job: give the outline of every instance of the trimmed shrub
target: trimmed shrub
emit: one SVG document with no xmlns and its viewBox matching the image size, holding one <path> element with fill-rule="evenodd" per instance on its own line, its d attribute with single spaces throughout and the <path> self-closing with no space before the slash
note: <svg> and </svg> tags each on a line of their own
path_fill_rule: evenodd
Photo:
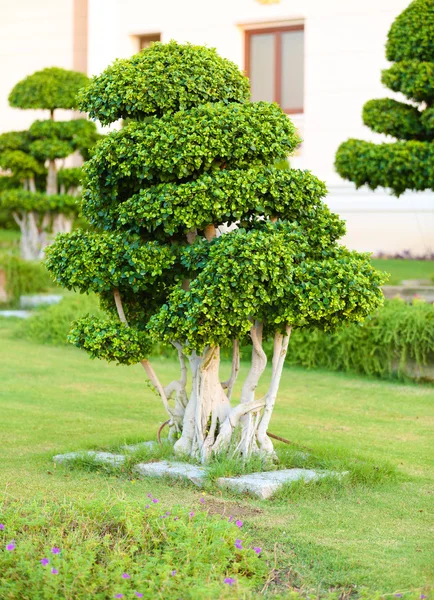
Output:
<svg viewBox="0 0 434 600">
<path fill-rule="evenodd" d="M 395 376 L 401 377 L 424 378 L 423 368 L 427 365 L 434 365 L 434 305 L 416 299 L 411 305 L 399 299 L 385 301 L 384 306 L 377 313 L 362 324 L 351 324 L 332 333 L 316 330 L 296 330 L 288 350 L 287 360 L 289 364 L 312 368 L 324 368 L 337 371 L 350 371 L 387 378 Z"/>
<path fill-rule="evenodd" d="M 58 304 L 47 307 L 42 307 L 38 310 L 32 316 L 21 323 L 17 330 L 17 336 L 26 339 L 43 344 L 62 345 L 67 345 L 67 337 L 71 326 L 71 322 L 78 318 L 85 317 L 89 312 L 103 317 L 104 313 L 98 308 L 98 301 L 94 294 L 89 295 L 77 295 L 66 297 Z"/>
<path fill-rule="evenodd" d="M 6 291 L 8 298 L 8 303 L 13 305 L 17 303 L 21 295 L 25 294 L 46 292 L 54 286 L 45 267 L 42 263 L 35 261 L 26 261 L 18 257 L 6 255 L 0 258 L 0 269 L 5 271 L 6 285 Z"/>
</svg>

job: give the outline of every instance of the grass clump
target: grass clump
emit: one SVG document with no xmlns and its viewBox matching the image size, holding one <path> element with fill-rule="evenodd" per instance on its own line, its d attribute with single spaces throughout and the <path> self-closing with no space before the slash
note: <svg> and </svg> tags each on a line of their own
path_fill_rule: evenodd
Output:
<svg viewBox="0 0 434 600">
<path fill-rule="evenodd" d="M 73 295 L 71 296 L 65 296 L 60 303 L 46 307 L 41 307 L 31 316 L 23 322 L 21 324 L 16 333 L 18 337 L 43 344 L 49 344 L 57 346 L 67 344 L 67 336 L 71 327 L 72 321 L 90 313 L 100 316 L 104 314 L 99 307 L 98 301 L 95 295 Z"/>
<path fill-rule="evenodd" d="M 174 507 L 168 510 L 160 504 L 159 499 L 150 494 L 142 508 L 133 508 L 122 502 L 64 503 L 60 505 L 49 502 L 5 503 L 0 510 L 0 520 L 3 526 L 0 535 L 4 549 L 0 554 L 0 587 L 4 600 L 29 600 L 87 598 L 105 599 L 112 598 L 182 598 L 186 599 L 207 598 L 254 598 L 253 592 L 264 580 L 267 570 L 266 562 L 250 537 L 225 519 L 200 511 L 196 512 L 180 507 Z"/>
</svg>

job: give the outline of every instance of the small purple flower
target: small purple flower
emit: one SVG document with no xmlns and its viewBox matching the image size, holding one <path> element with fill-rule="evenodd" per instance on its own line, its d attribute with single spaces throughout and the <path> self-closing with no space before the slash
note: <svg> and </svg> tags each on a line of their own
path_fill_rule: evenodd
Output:
<svg viewBox="0 0 434 600">
<path fill-rule="evenodd" d="M 123 573 L 122 576 L 123 579 L 130 579 L 130 575 L 127 573 Z"/>
<path fill-rule="evenodd" d="M 11 543 L 6 546 L 6 550 L 11 551 L 15 550 L 16 546 L 15 541 L 12 541 Z"/>
<path fill-rule="evenodd" d="M 235 583 L 235 579 L 230 577 L 226 577 L 224 580 L 224 584 L 227 584 L 231 586 Z"/>
<path fill-rule="evenodd" d="M 166 515 L 170 515 L 170 511 L 166 511 L 165 515 L 168 516 Z"/>
<path fill-rule="evenodd" d="M 5 525 L 4 524 L 0 524 L 0 530 L 4 530 L 5 529 Z"/>
<path fill-rule="evenodd" d="M 235 547 L 239 549 L 242 549 L 242 541 L 238 539 L 235 542 Z"/>
<path fill-rule="evenodd" d="M 137 598 L 143 598 L 143 594 L 139 592 L 136 591 L 134 592 Z"/>
<path fill-rule="evenodd" d="M 234 517 L 230 516 L 229 515 L 228 522 L 232 522 L 233 518 Z"/>
<path fill-rule="evenodd" d="M 114 596 L 114 597 L 120 599 L 124 597 L 122 593 L 119 593 Z"/>
<path fill-rule="evenodd" d="M 239 520 L 235 520 L 237 521 L 235 523 L 238 528 L 241 528 L 243 526 L 243 522 Z"/>
<path fill-rule="evenodd" d="M 202 497 L 198 500 L 203 504 L 205 503 L 205 499 Z"/>
<path fill-rule="evenodd" d="M 174 521 L 180 520 L 179 519 L 179 518 L 177 515 L 175 518 L 174 516 Z"/>
<path fill-rule="evenodd" d="M 259 555 L 261 552 L 262 551 L 260 547 L 253 547 L 253 549 L 255 552 L 255 553 Z"/>
<path fill-rule="evenodd" d="M 151 508 L 150 507 L 150 505 L 148 504 L 144 507 L 147 509 Z"/>
<path fill-rule="evenodd" d="M 177 571 L 178 570 L 172 570 L 171 575 L 172 577 L 176 575 Z"/>
<path fill-rule="evenodd" d="M 155 505 L 157 503 L 160 501 L 157 499 L 153 498 L 152 501 Z"/>
<path fill-rule="evenodd" d="M 51 573 L 54 574 L 58 574 L 59 572 L 57 569 L 53 568 L 52 567 Z"/>
<path fill-rule="evenodd" d="M 148 493 L 147 496 L 147 497 L 152 498 L 152 494 Z"/>
<path fill-rule="evenodd" d="M 44 558 L 40 560 L 40 563 L 44 566 L 48 565 L 50 561 L 49 560 L 48 558 Z"/>
<path fill-rule="evenodd" d="M 195 513 L 192 511 L 189 513 L 189 517 L 193 517 Z"/>
<path fill-rule="evenodd" d="M 421 594 L 420 597 L 421 600 L 428 598 L 428 597 L 423 594 Z"/>
<path fill-rule="evenodd" d="M 61 552 L 60 548 L 56 547 L 53 547 L 51 550 L 52 553 L 55 554 L 59 554 Z"/>
</svg>

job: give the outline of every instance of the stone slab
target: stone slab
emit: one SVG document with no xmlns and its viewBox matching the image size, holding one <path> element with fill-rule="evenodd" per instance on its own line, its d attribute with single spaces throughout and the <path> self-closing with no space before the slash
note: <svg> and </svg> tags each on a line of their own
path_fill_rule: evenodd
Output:
<svg viewBox="0 0 434 600">
<path fill-rule="evenodd" d="M 248 492 L 262 499 L 268 499 L 281 487 L 287 483 L 292 483 L 301 480 L 310 481 L 332 475 L 342 476 L 346 473 L 324 472 L 320 472 L 308 469 L 295 468 L 291 469 L 285 469 L 260 473 L 254 473 L 238 477 L 220 478 L 216 481 L 219 487 L 226 488 L 239 492 Z"/>
<path fill-rule="evenodd" d="M 26 309 L 27 308 L 34 308 L 43 305 L 51 305 L 59 303 L 63 297 L 62 295 L 46 294 L 37 294 L 35 295 L 24 295 L 20 296 L 20 308 Z"/>
<path fill-rule="evenodd" d="M 154 441 L 148 441 L 146 442 L 141 442 L 136 444 L 130 445 L 125 445 L 121 447 L 122 449 L 128 452 L 134 452 L 142 449 L 145 448 L 152 450 L 158 446 L 158 443 Z"/>
<path fill-rule="evenodd" d="M 90 458 L 95 461 L 102 464 L 109 464 L 115 466 L 121 465 L 125 460 L 125 456 L 111 453 L 107 452 L 91 451 L 83 452 L 72 452 L 64 454 L 60 454 L 53 457 L 53 461 L 60 464 L 79 458 Z"/>
<path fill-rule="evenodd" d="M 23 319 L 28 318 L 31 314 L 31 312 L 26 310 L 1 310 L 0 313 L 0 317 L 13 317 Z"/>
<path fill-rule="evenodd" d="M 176 479 L 187 479 L 200 488 L 203 484 L 206 473 L 205 468 L 187 463 L 166 461 L 158 461 L 160 462 L 146 463 L 139 463 L 134 467 L 134 471 L 143 476 L 161 477 L 166 476 L 172 477 Z"/>
</svg>

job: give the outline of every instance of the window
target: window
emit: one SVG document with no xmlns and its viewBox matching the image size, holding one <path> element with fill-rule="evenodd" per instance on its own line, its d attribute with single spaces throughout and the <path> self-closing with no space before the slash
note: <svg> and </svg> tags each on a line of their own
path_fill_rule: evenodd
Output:
<svg viewBox="0 0 434 600">
<path fill-rule="evenodd" d="M 161 33 L 154 33 L 156 34 L 152 34 L 142 35 L 138 36 L 139 44 L 139 51 L 140 51 L 149 47 L 153 41 L 154 42 L 160 41 L 161 37 Z"/>
<path fill-rule="evenodd" d="M 251 83 L 251 93 L 252 101 L 266 101 L 279 103 L 286 113 L 302 113 L 304 105 L 304 29 L 303 24 L 283 27 L 249 30 L 245 31 L 245 55 L 246 71 Z"/>
</svg>

